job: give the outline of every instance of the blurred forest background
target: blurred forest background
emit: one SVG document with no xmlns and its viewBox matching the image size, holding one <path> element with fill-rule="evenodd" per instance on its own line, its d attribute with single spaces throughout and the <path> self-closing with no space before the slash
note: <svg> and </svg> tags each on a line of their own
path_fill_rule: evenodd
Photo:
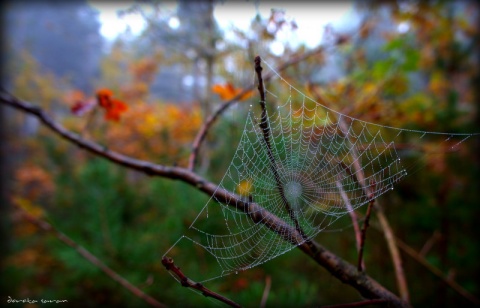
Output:
<svg viewBox="0 0 480 308">
<path fill-rule="evenodd" d="M 272 6 L 270 15 L 249 16 L 250 28 L 220 28 L 213 15 L 217 7 L 235 4 L 229 1 L 179 1 L 169 10 L 160 2 L 143 2 L 119 13 L 123 15 L 143 16 L 147 25 L 138 35 L 127 30 L 112 41 L 101 36 L 98 11 L 88 2 L 7 2 L 2 9 L 2 85 L 18 97 L 41 106 L 64 126 L 124 154 L 161 164 L 186 166 L 193 139 L 206 118 L 237 91 L 253 84 L 253 57 L 258 54 L 275 67 L 315 48 L 288 42 L 300 30 L 295 17 L 273 1 L 262 4 Z M 55 136 L 35 119 L 3 106 L 2 154 L 7 168 L 1 178 L 6 194 L 2 205 L 2 265 L 0 274 L 1 306 L 7 298 L 64 299 L 75 306 L 140 306 L 145 304 L 57 239 L 21 218 L 15 205 L 48 222 L 94 254 L 120 274 L 159 301 L 172 306 L 208 306 L 214 303 L 181 287 L 161 266 L 161 257 L 186 230 L 209 198 L 185 183 L 138 174 L 98 158 Z M 314 37 L 324 33 L 321 43 L 333 47 L 309 57 L 281 72 L 284 78 L 311 97 L 319 99 L 318 92 L 336 104 L 329 107 L 361 119 L 385 125 L 443 132 L 479 132 L 479 4 L 474 1 L 364 1 L 352 4 L 355 23 L 338 30 L 333 26 L 309 30 Z M 462 306 L 471 302 L 445 282 L 458 283 L 464 291 L 480 298 L 480 248 L 476 221 L 479 217 L 479 138 L 462 144 L 461 151 L 423 159 L 422 168 L 399 183 L 395 190 L 380 198 L 397 237 L 414 251 L 414 256 L 401 249 L 412 305 L 421 307 Z M 212 281 L 208 287 L 246 306 L 259 306 L 268 276 L 272 281 L 267 306 L 315 306 L 361 300 L 355 289 L 343 284 L 296 250 L 243 273 Z M 254 97 L 242 101 L 220 117 L 211 130 L 202 150 L 197 172 L 217 184 L 231 160 L 241 133 L 248 106 L 259 101 Z M 367 236 L 365 261 L 368 274 L 392 291 L 397 292 L 393 268 L 383 235 L 372 227 Z M 79 101 L 88 101 L 99 88 L 108 88 L 129 107 L 117 121 L 107 121 L 99 112 L 81 116 L 71 108 Z M 355 238 L 348 216 L 336 223 L 337 231 L 321 233 L 316 240 L 354 265 L 357 257 Z M 182 267 L 186 273 L 201 271 L 201 251 Z M 308 13 L 310 2 L 298 2 L 298 6 Z M 422 144 L 425 152 L 438 144 Z"/>
</svg>

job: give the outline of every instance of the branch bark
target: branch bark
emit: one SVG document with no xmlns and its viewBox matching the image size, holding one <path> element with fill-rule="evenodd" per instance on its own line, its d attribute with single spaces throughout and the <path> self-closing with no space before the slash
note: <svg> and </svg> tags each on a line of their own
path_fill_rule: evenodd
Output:
<svg viewBox="0 0 480 308">
<path fill-rule="evenodd" d="M 253 221 L 261 221 L 264 225 L 290 243 L 295 245 L 317 263 L 326 269 L 339 280 L 353 287 L 365 297 L 371 299 L 379 298 L 384 299 L 393 307 L 409 307 L 408 303 L 403 301 L 372 278 L 358 271 L 355 266 L 347 262 L 314 241 L 310 241 L 312 246 L 304 242 L 302 236 L 292 227 L 276 216 L 262 208 L 258 204 L 245 201 L 239 196 L 231 192 L 222 189 L 186 168 L 160 165 L 132 158 L 111 150 L 94 142 L 86 140 L 77 134 L 69 131 L 51 118 L 39 107 L 18 99 L 5 91 L 0 89 L 0 103 L 22 111 L 37 118 L 46 126 L 61 137 L 85 150 L 119 165 L 151 175 L 180 180 L 209 195 L 214 197 L 218 202 L 226 204 L 235 204 L 237 210 L 240 210 L 249 215 Z"/>
</svg>

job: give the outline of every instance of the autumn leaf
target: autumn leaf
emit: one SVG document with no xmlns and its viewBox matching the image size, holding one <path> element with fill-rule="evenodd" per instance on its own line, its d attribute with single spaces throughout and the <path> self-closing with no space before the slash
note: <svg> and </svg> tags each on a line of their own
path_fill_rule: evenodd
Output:
<svg viewBox="0 0 480 308">
<path fill-rule="evenodd" d="M 94 108 L 96 104 L 94 100 L 78 100 L 80 101 L 76 101 L 71 107 L 71 112 L 76 115 L 79 116 L 81 116 L 89 112 Z"/>
<path fill-rule="evenodd" d="M 243 196 L 247 196 L 251 194 L 252 192 L 253 185 L 252 181 L 248 180 L 243 180 L 238 184 L 237 189 L 238 193 Z"/>
<path fill-rule="evenodd" d="M 428 86 L 429 90 L 433 93 L 439 96 L 441 96 L 448 88 L 448 82 L 442 73 L 442 72 L 438 71 L 434 71 L 431 76 L 430 79 Z"/>
<path fill-rule="evenodd" d="M 219 95 L 221 99 L 227 101 L 232 99 L 244 91 L 242 88 L 236 88 L 230 83 L 228 83 L 224 85 L 217 84 L 213 85 L 212 90 L 215 93 Z M 253 93 L 253 91 L 248 91 L 239 98 L 240 101 L 245 100 L 251 97 Z"/>
<path fill-rule="evenodd" d="M 121 114 L 128 110 L 127 104 L 119 100 L 112 98 L 113 93 L 111 90 L 103 88 L 97 91 L 97 101 L 99 106 L 105 109 L 106 113 L 105 114 L 105 119 L 113 121 L 119 121 Z"/>
<path fill-rule="evenodd" d="M 45 216 L 43 209 L 39 206 L 35 204 L 28 199 L 19 197 L 13 197 L 12 202 L 25 211 L 30 215 L 36 218 L 41 218 Z"/>
<path fill-rule="evenodd" d="M 123 102 L 119 100 L 111 99 L 110 104 L 106 110 L 105 118 L 106 120 L 119 121 L 120 119 L 120 115 L 127 110 L 128 110 L 128 106 Z"/>
<path fill-rule="evenodd" d="M 110 100 L 113 93 L 111 90 L 105 88 L 101 88 L 103 89 L 99 89 L 96 93 L 97 97 L 97 100 L 100 106 L 104 108 L 108 108 L 109 100 Z"/>
</svg>

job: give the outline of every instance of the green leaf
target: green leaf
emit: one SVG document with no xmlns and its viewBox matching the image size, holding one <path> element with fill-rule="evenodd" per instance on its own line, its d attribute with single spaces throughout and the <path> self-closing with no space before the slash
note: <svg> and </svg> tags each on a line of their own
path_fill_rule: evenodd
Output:
<svg viewBox="0 0 480 308">
<path fill-rule="evenodd" d="M 417 69 L 419 60 L 420 59 L 420 55 L 418 51 L 413 49 L 406 49 L 404 53 L 404 58 L 405 56 L 404 62 L 401 66 L 401 70 L 402 69 L 406 71 L 414 71 Z"/>
<path fill-rule="evenodd" d="M 398 38 L 393 39 L 384 45 L 383 50 L 387 52 L 391 52 L 397 50 L 401 50 L 404 45 L 404 40 L 402 37 L 398 37 Z"/>
<path fill-rule="evenodd" d="M 373 78 L 379 80 L 379 79 L 383 79 L 393 67 L 394 63 L 395 62 L 391 59 L 385 59 L 387 60 L 378 61 L 375 63 L 372 69 L 372 74 Z"/>
</svg>

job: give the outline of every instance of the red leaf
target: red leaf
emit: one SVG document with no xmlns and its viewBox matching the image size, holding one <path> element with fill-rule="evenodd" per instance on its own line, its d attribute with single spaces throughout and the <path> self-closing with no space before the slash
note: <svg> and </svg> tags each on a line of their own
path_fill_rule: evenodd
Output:
<svg viewBox="0 0 480 308">
<path fill-rule="evenodd" d="M 85 100 L 81 101 L 76 101 L 71 107 L 71 112 L 76 115 L 79 116 L 81 116 L 89 112 L 94 108 L 95 104 L 96 104 L 94 100 Z"/>
</svg>

